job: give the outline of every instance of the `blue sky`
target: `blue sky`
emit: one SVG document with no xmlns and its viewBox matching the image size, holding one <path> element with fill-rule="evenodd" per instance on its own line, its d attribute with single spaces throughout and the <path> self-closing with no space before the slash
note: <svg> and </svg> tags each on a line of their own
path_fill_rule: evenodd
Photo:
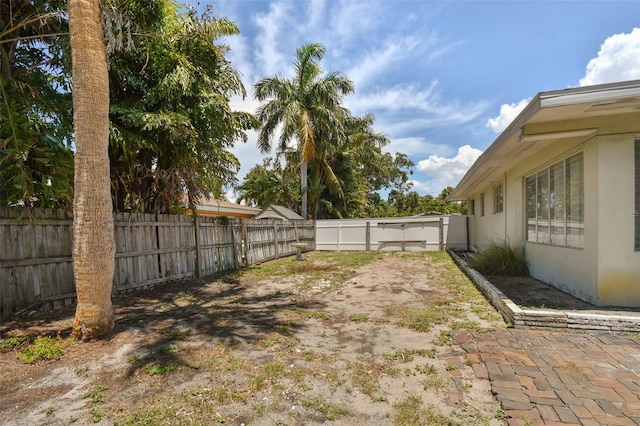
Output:
<svg viewBox="0 0 640 426">
<path fill-rule="evenodd" d="M 253 85 L 261 78 L 275 75 L 290 76 L 296 48 L 305 43 L 322 43 L 327 51 L 322 63 L 325 71 L 339 71 L 355 82 L 356 92 L 345 99 L 345 104 L 356 116 L 371 112 L 376 116 L 375 129 L 385 133 L 392 142 L 385 150 L 406 153 L 415 163 L 413 189 L 423 195 L 429 193 L 436 195 L 447 185 L 455 186 L 479 154 L 493 142 L 499 134 L 537 92 L 640 78 L 640 1 L 525 1 L 309 0 L 223 0 L 214 2 L 200 2 L 200 9 L 210 3 L 216 16 L 229 18 L 239 26 L 240 35 L 223 40 L 231 47 L 228 57 L 242 76 L 249 95 L 246 99 L 233 99 L 234 108 L 254 112 L 258 104 L 251 96 Z M 257 151 L 254 132 L 246 144 L 239 143 L 233 150 L 241 162 L 240 180 L 263 156 Z"/>
</svg>

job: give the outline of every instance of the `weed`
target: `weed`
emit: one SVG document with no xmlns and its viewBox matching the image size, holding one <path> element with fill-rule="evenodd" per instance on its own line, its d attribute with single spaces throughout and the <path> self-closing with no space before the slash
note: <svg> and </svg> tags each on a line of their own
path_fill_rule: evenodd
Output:
<svg viewBox="0 0 640 426">
<path fill-rule="evenodd" d="M 465 358 L 464 364 L 467 366 L 472 366 L 474 362 L 473 361 L 473 360 L 467 358 L 466 360 Z"/>
<path fill-rule="evenodd" d="M 26 363 L 32 363 L 40 359 L 52 359 L 61 356 L 63 352 L 63 348 L 61 339 L 56 339 L 46 336 L 40 336 L 35 339 L 34 342 L 20 353 L 19 358 Z"/>
<path fill-rule="evenodd" d="M 6 339 L 0 341 L 0 350 L 6 350 L 4 349 L 13 350 L 29 341 L 29 336 L 13 336 Z"/>
<path fill-rule="evenodd" d="M 399 426 L 427 425 L 440 426 L 445 426 L 462 425 L 459 422 L 438 412 L 434 407 L 429 406 L 425 407 L 422 402 L 421 398 L 417 396 L 410 396 L 394 405 L 394 413 L 393 417 L 394 425 Z"/>
<path fill-rule="evenodd" d="M 93 404 L 97 403 L 105 401 L 104 400 L 104 391 L 108 389 L 108 386 L 98 385 L 83 395 L 83 398 L 91 398 Z"/>
<path fill-rule="evenodd" d="M 414 355 L 417 351 L 409 350 L 404 350 L 391 354 L 386 354 L 382 355 L 387 359 L 390 360 L 395 361 L 399 360 L 403 362 L 410 362 L 414 360 Z"/>
<path fill-rule="evenodd" d="M 172 343 L 167 343 L 169 344 L 164 344 L 157 347 L 156 349 L 159 354 L 165 354 L 177 350 L 177 345 L 176 345 Z"/>
<path fill-rule="evenodd" d="M 427 332 L 431 329 L 433 325 L 443 324 L 449 321 L 452 316 L 459 315 L 461 309 L 452 309 L 451 307 L 445 306 L 432 305 L 423 309 L 415 310 L 407 310 L 403 312 L 402 311 L 400 325 L 422 332 Z"/>
<path fill-rule="evenodd" d="M 440 346 L 450 346 L 454 343 L 449 332 L 447 331 L 442 331 L 439 336 L 438 338 L 433 341 L 434 344 Z"/>
<path fill-rule="evenodd" d="M 366 314 L 352 314 L 349 319 L 352 321 L 367 321 L 368 317 Z"/>
<path fill-rule="evenodd" d="M 505 420 L 507 417 L 506 413 L 501 409 L 497 409 L 495 414 L 494 417 L 498 420 Z"/>
<path fill-rule="evenodd" d="M 153 363 L 144 367 L 144 371 L 150 376 L 159 375 L 164 375 L 178 368 L 178 362 L 169 362 L 167 363 Z"/>
<path fill-rule="evenodd" d="M 93 406 L 90 411 L 92 418 L 93 423 L 99 423 L 102 419 L 103 414 L 100 406 Z"/>
<path fill-rule="evenodd" d="M 469 320 L 465 321 L 456 321 L 452 323 L 451 323 L 450 327 L 453 329 L 470 329 L 474 330 L 479 331 L 481 328 L 478 322 L 476 321 Z"/>
<path fill-rule="evenodd" d="M 351 411 L 347 407 L 340 405 L 333 404 L 316 397 L 316 398 L 304 400 L 300 403 L 306 407 L 311 408 L 325 415 L 328 420 L 335 420 L 340 418 L 351 414 Z"/>
<path fill-rule="evenodd" d="M 451 364 L 447 364 L 445 368 L 447 372 L 448 371 L 453 371 L 458 369 L 459 368 L 455 365 Z"/>
<path fill-rule="evenodd" d="M 160 330 L 160 333 L 165 336 L 169 339 L 174 340 L 186 340 L 189 336 L 193 334 L 193 330 L 182 330 L 184 331 L 177 330 L 170 328 L 165 328 Z"/>
<path fill-rule="evenodd" d="M 48 415 L 52 415 L 55 410 L 55 408 L 53 407 L 48 407 L 47 409 L 46 407 L 45 414 Z"/>
<path fill-rule="evenodd" d="M 306 313 L 306 317 L 310 319 L 314 319 L 329 320 L 331 319 L 331 316 L 325 313 L 321 312 L 311 311 L 307 311 Z"/>
<path fill-rule="evenodd" d="M 138 368 L 143 366 L 145 363 L 140 357 L 139 355 L 135 354 L 131 356 L 126 360 L 126 361 L 134 366 Z"/>
<path fill-rule="evenodd" d="M 524 245 L 511 245 L 506 242 L 492 242 L 478 253 L 474 255 L 470 265 L 482 274 L 499 275 L 528 275 L 528 270 L 525 253 Z"/>
<path fill-rule="evenodd" d="M 83 367 L 78 367 L 74 369 L 74 372 L 78 375 L 79 375 L 89 370 L 89 368 L 85 366 L 81 366 Z"/>
</svg>

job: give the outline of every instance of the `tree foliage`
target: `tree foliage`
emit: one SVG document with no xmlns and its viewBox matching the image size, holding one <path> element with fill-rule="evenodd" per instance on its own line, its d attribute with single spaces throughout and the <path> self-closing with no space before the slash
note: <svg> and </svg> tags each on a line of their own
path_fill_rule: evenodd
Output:
<svg viewBox="0 0 640 426">
<path fill-rule="evenodd" d="M 70 67 L 67 23 L 63 18 L 66 1 L 41 1 L 11 0 L 0 2 L 0 204 L 34 205 L 41 207 L 70 207 L 73 198 L 72 187 L 73 173 L 72 152 L 70 148 L 72 128 L 71 120 Z"/>
<path fill-rule="evenodd" d="M 320 191 L 326 188 L 335 193 L 341 192 L 326 160 L 328 151 L 346 142 L 345 124 L 350 114 L 342 105 L 343 97 L 354 91 L 354 83 L 337 71 L 324 74 L 320 63 L 325 53 L 324 45 L 311 43 L 304 45 L 297 49 L 294 64 L 294 77 L 289 79 L 279 76 L 268 77 L 257 82 L 254 87 L 254 97 L 264 103 L 257 109 L 257 116 L 260 126 L 258 146 L 262 152 L 269 152 L 273 146 L 271 140 L 279 125 L 281 126 L 277 149 L 280 153 L 288 150 L 290 141 L 295 140 L 300 159 L 301 214 L 304 218 L 307 214 L 307 199 L 310 195 L 317 198 Z M 311 186 L 307 180 L 307 168 L 310 161 L 315 161 L 318 168 L 322 168 L 322 172 L 312 176 Z M 312 210 L 312 215 L 316 218 L 317 212 Z"/>
<path fill-rule="evenodd" d="M 172 3 L 156 2 L 164 7 L 150 10 L 150 1 L 127 1 L 131 19 L 138 23 L 137 16 L 146 17 L 146 32 L 134 40 L 135 48 L 116 50 L 111 59 L 111 156 L 114 199 L 118 210 L 130 209 L 145 212 L 172 212 L 184 202 L 180 194 L 187 193 L 190 206 L 211 194 L 219 196 L 223 188 L 235 182 L 239 163 L 229 150 L 236 141 L 247 139 L 244 131 L 255 126 L 255 119 L 248 113 L 232 111 L 229 102 L 232 95 L 245 96 L 245 90 L 238 74 L 225 57 L 228 47 L 217 43 L 221 37 L 238 34 L 236 25 L 224 18 L 214 18 L 209 12 L 199 16 L 193 9 L 185 14 L 177 13 Z"/>
</svg>

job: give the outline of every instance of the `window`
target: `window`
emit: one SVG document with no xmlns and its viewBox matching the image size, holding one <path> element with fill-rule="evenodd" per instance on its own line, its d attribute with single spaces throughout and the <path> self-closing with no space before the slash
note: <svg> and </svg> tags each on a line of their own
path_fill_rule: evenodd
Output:
<svg viewBox="0 0 640 426">
<path fill-rule="evenodd" d="M 635 143 L 635 209 L 634 213 L 635 219 L 635 250 L 640 252 L 640 140 L 636 140 Z"/>
<path fill-rule="evenodd" d="M 468 204 L 468 214 L 471 215 L 475 215 L 475 199 L 469 199 Z"/>
<path fill-rule="evenodd" d="M 503 212 L 504 208 L 504 185 L 502 182 L 497 185 L 494 186 L 494 213 L 498 213 Z"/>
<path fill-rule="evenodd" d="M 485 212 L 485 198 L 484 193 L 481 193 L 480 196 L 480 215 L 483 216 L 484 216 Z"/>
<path fill-rule="evenodd" d="M 527 241 L 569 247 L 584 247 L 584 178 L 583 153 L 579 153 L 525 178 L 527 229 Z"/>
</svg>

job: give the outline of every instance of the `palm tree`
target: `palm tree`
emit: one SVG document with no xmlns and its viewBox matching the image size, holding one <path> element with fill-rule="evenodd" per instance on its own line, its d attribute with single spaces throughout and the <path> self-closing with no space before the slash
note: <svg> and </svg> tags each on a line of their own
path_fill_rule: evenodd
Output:
<svg viewBox="0 0 640 426">
<path fill-rule="evenodd" d="M 261 127 L 259 132 L 258 147 L 264 154 L 271 151 L 271 138 L 278 125 L 282 125 L 278 146 L 280 152 L 285 151 L 289 142 L 293 139 L 297 139 L 300 157 L 301 215 L 307 218 L 307 165 L 315 156 L 319 142 L 318 138 L 321 130 L 331 129 L 330 133 L 334 141 L 345 137 L 344 128 L 345 109 L 341 105 L 342 97 L 354 91 L 354 83 L 336 71 L 323 76 L 320 62 L 326 50 L 321 44 L 306 44 L 296 50 L 296 58 L 294 62 L 295 74 L 291 80 L 278 76 L 261 79 L 254 87 L 254 97 L 261 102 L 269 100 L 258 108 L 257 115 Z"/>
<path fill-rule="evenodd" d="M 77 305 L 74 323 L 73 335 L 84 340 L 103 336 L 114 329 L 114 312 L 111 299 L 115 262 L 114 228 L 110 190 L 110 176 L 108 152 L 109 136 L 109 93 L 107 59 L 103 35 L 100 0 L 68 0 L 69 27 L 72 61 L 73 101 L 73 114 L 76 150 L 75 156 L 74 189 L 73 265 L 77 297 Z"/>
</svg>

